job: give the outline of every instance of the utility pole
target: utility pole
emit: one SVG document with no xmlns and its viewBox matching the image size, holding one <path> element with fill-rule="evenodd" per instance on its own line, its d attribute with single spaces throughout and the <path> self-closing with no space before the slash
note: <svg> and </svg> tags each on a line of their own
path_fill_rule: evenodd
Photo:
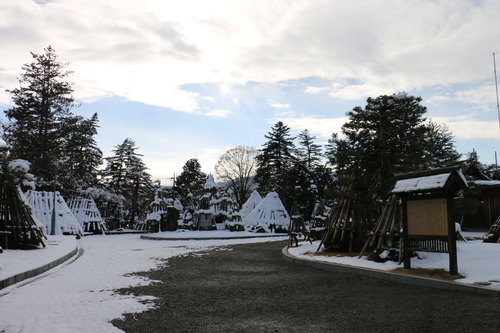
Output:
<svg viewBox="0 0 500 333">
<path fill-rule="evenodd" d="M 497 107 L 497 111 L 499 122 L 499 129 L 500 127 L 500 107 L 498 89 L 497 77 L 496 64 L 495 53 L 493 53 L 494 74 L 495 80 L 496 93 Z"/>
</svg>

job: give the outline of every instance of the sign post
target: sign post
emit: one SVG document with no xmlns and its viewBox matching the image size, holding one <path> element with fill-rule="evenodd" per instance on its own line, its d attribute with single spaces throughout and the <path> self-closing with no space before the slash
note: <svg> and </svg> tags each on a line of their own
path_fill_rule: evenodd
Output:
<svg viewBox="0 0 500 333">
<path fill-rule="evenodd" d="M 453 197 L 458 190 L 467 188 L 467 184 L 459 168 L 454 166 L 453 168 L 440 169 L 403 175 L 398 177 L 395 187 L 391 192 L 401 197 L 403 205 L 403 260 L 405 269 L 411 269 L 411 261 L 410 254 L 414 251 L 439 252 L 449 252 L 449 266 L 450 275 L 458 275 L 458 269 L 455 222 L 453 216 Z"/>
</svg>

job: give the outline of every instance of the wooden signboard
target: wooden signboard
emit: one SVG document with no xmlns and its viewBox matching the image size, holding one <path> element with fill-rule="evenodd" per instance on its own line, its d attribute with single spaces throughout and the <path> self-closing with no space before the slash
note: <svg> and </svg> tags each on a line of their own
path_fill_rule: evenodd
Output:
<svg viewBox="0 0 500 333">
<path fill-rule="evenodd" d="M 408 232 L 409 236 L 419 235 L 420 236 L 448 236 L 448 207 L 446 198 L 440 198 L 438 199 L 412 200 L 407 200 L 407 210 Z"/>
<path fill-rule="evenodd" d="M 391 193 L 396 194 L 402 199 L 403 217 L 403 247 L 404 269 L 411 269 L 411 251 L 417 251 L 448 252 L 450 261 L 450 275 L 457 275 L 458 271 L 455 226 L 453 211 L 453 203 L 455 194 L 459 191 L 467 189 L 467 183 L 458 165 L 446 168 L 415 172 L 396 177 L 396 183 Z"/>
</svg>

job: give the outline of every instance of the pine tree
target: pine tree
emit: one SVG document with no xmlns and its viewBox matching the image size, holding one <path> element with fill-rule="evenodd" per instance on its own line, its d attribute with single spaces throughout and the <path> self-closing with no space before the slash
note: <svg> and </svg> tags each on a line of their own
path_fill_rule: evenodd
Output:
<svg viewBox="0 0 500 333">
<path fill-rule="evenodd" d="M 420 104 L 421 98 L 407 95 L 403 93 L 398 95 L 383 95 L 376 98 L 368 98 L 365 108 L 356 107 L 348 113 L 349 121 L 341 127 L 345 138 L 339 138 L 335 133 L 330 140 L 327 150 L 329 162 L 334 165 L 340 179 L 356 179 L 357 193 L 372 199 L 379 198 L 385 199 L 393 183 L 394 174 L 405 173 L 435 167 L 441 167 L 454 162 L 459 156 L 455 150 L 451 136 L 446 128 L 437 126 L 432 123 L 428 123 L 424 117 L 427 108 Z"/>
<path fill-rule="evenodd" d="M 422 144 L 426 154 L 425 162 L 420 166 L 417 167 L 423 169 L 426 168 L 430 168 L 448 165 L 458 160 L 461 156 L 455 149 L 453 135 L 445 124 L 440 125 L 431 121 L 426 124 L 426 133 L 422 139 Z"/>
<path fill-rule="evenodd" d="M 259 188 L 262 193 L 267 193 L 273 191 L 277 192 L 286 208 L 290 208 L 293 203 L 290 203 L 288 198 L 293 186 L 293 182 L 290 178 L 290 173 L 296 160 L 296 149 L 293 141 L 295 138 L 290 136 L 290 128 L 279 121 L 272 127 L 271 132 L 264 136 L 269 140 L 263 146 L 261 153 L 257 157 L 257 168 L 255 180 L 259 184 Z"/>
<path fill-rule="evenodd" d="M 316 137 L 311 135 L 307 129 L 303 130 L 298 136 L 299 141 L 298 156 L 300 160 L 304 162 L 307 167 L 311 169 L 320 165 L 321 165 L 322 155 L 323 157 L 322 151 L 320 145 L 313 143 Z"/>
<path fill-rule="evenodd" d="M 14 158 L 20 158 L 30 162 L 32 173 L 39 178 L 46 180 L 51 180 L 53 176 L 53 161 L 61 159 L 63 143 L 62 133 L 67 119 L 72 117 L 71 108 L 78 106 L 72 96 L 73 90 L 72 85 L 64 80 L 73 73 L 64 69 L 69 64 L 58 62 L 55 50 L 50 46 L 45 49 L 45 54 L 40 55 L 30 52 L 35 61 L 30 64 L 25 64 L 22 68 L 24 72 L 19 79 L 20 87 L 12 90 L 7 90 L 11 95 L 15 106 L 4 111 L 9 122 L 3 125 L 5 141 L 12 146 L 11 153 Z"/>
<path fill-rule="evenodd" d="M 294 165 L 290 171 L 289 180 L 291 182 L 290 190 L 287 194 L 287 204 L 286 208 L 290 209 L 289 205 L 295 203 L 306 221 L 310 221 L 310 216 L 318 199 L 318 187 L 316 183 L 315 175 L 313 169 L 309 168 L 306 163 L 301 161 L 294 164 Z"/>
<path fill-rule="evenodd" d="M 97 135 L 98 121 L 97 113 L 89 119 L 79 116 L 75 116 L 68 120 L 66 131 L 63 135 L 64 139 L 63 144 L 63 156 L 59 168 L 58 181 L 62 183 L 62 187 L 68 190 L 80 190 L 97 185 L 98 169 L 102 162 L 102 151 L 98 146 L 95 139 L 95 135 Z"/>
<path fill-rule="evenodd" d="M 103 173 L 103 180 L 106 188 L 110 189 L 112 192 L 123 195 L 126 199 L 128 204 L 129 216 L 128 220 L 132 223 L 136 222 L 136 217 L 143 213 L 149 203 L 154 196 L 155 191 L 155 187 L 145 165 L 142 160 L 142 155 L 136 152 L 137 148 L 133 140 L 127 137 L 122 144 L 116 146 L 113 151 L 114 156 L 105 158 L 107 166 Z"/>
<path fill-rule="evenodd" d="M 175 188 L 179 194 L 181 203 L 186 210 L 193 212 L 197 205 L 199 199 L 203 193 L 203 187 L 207 179 L 207 175 L 201 171 L 201 165 L 195 157 L 187 161 L 183 167 L 183 170 L 176 180 Z"/>
<path fill-rule="evenodd" d="M 298 134 L 299 144 L 297 151 L 297 162 L 295 163 L 291 173 L 291 178 L 294 183 L 294 188 L 291 196 L 306 220 L 310 220 L 310 215 L 314 208 L 319 197 L 324 195 L 326 184 L 325 172 L 329 172 L 322 163 L 323 156 L 320 145 L 314 143 L 316 137 L 311 135 L 307 129 Z"/>
</svg>

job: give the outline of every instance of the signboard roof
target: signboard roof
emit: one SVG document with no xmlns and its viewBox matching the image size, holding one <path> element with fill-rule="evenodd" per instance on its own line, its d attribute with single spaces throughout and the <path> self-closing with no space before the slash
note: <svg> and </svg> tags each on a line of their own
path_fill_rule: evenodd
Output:
<svg viewBox="0 0 500 333">
<path fill-rule="evenodd" d="M 397 194 L 425 192 L 448 192 L 453 189 L 463 189 L 467 188 L 467 182 L 459 167 L 451 167 L 453 168 L 448 168 L 432 170 L 407 174 L 396 177 L 397 181 L 391 193 Z"/>
</svg>

